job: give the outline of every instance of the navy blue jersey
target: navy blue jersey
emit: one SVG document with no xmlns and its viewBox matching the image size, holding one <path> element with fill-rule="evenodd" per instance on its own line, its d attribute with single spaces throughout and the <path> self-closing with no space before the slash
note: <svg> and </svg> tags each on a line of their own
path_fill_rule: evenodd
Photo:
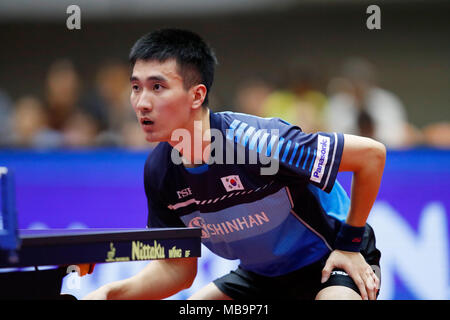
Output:
<svg viewBox="0 0 450 320">
<path fill-rule="evenodd" d="M 210 129 L 222 133 L 212 138 L 217 147 L 211 153 L 212 158 L 226 152 L 235 151 L 231 162 L 218 159 L 211 163 L 192 168 L 174 162 L 172 157 L 174 149 L 167 143 L 160 143 L 150 154 L 145 164 L 144 177 L 145 189 L 148 200 L 148 227 L 202 227 L 202 243 L 219 256 L 228 259 L 239 259 L 242 268 L 267 276 L 278 276 L 298 269 L 316 261 L 332 250 L 337 233 L 349 210 L 350 201 L 346 193 L 336 180 L 344 143 L 344 135 L 335 133 L 320 133 L 308 134 L 278 118 L 262 118 L 245 114 L 229 112 L 210 113 Z M 262 174 L 262 169 L 267 168 L 271 165 L 263 161 L 263 155 L 278 165 L 275 174 Z M 257 161 L 248 161 L 253 153 L 262 157 Z"/>
</svg>

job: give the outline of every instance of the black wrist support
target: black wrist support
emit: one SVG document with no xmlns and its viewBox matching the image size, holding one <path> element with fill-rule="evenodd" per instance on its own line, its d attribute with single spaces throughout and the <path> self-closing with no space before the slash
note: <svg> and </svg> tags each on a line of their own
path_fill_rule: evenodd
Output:
<svg viewBox="0 0 450 320">
<path fill-rule="evenodd" d="M 354 252 L 359 252 L 361 247 L 363 235 L 364 235 L 365 227 L 356 227 L 343 223 L 338 233 L 337 237 L 335 241 L 335 249 Z"/>
</svg>

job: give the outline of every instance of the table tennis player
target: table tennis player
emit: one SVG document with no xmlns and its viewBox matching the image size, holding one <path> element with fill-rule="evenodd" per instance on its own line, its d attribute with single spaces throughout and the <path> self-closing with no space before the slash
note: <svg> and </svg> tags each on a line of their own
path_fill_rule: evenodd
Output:
<svg viewBox="0 0 450 320">
<path fill-rule="evenodd" d="M 202 227 L 202 244 L 225 259 L 240 259 L 239 267 L 195 292 L 190 299 L 308 299 L 376 299 L 381 282 L 375 271 L 379 264 L 381 252 L 376 248 L 374 231 L 366 222 L 380 186 L 386 155 L 385 145 L 371 139 L 339 133 L 307 133 L 279 118 L 261 118 L 253 115 L 231 112 L 213 112 L 208 106 L 208 95 L 211 91 L 217 59 L 211 47 L 198 35 L 190 31 L 177 29 L 160 29 L 147 34 L 137 40 L 130 52 L 131 74 L 131 103 L 147 141 L 159 143 L 149 155 L 144 167 L 144 182 L 148 205 L 148 227 Z M 197 274 L 197 257 L 153 261 L 133 277 L 107 284 L 88 294 L 84 299 L 163 299 L 191 286 Z M 349 197 L 336 179 L 339 171 L 353 172 L 351 193 Z M 233 151 L 233 157 L 223 160 Z"/>
</svg>

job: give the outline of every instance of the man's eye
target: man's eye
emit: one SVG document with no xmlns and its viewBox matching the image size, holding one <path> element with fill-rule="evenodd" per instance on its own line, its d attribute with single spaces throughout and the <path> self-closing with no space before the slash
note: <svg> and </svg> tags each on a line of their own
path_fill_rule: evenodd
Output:
<svg viewBox="0 0 450 320">
<path fill-rule="evenodd" d="M 137 85 L 133 85 L 132 88 L 133 91 L 139 91 L 139 86 Z"/>
<path fill-rule="evenodd" d="M 154 84 L 153 89 L 157 91 L 160 91 L 163 87 L 159 84 Z"/>
</svg>

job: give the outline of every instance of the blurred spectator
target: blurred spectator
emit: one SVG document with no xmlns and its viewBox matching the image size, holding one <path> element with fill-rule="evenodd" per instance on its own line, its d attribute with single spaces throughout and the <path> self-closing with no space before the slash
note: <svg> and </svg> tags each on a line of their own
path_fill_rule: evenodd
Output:
<svg viewBox="0 0 450 320">
<path fill-rule="evenodd" d="M 429 125 L 423 128 L 424 139 L 425 143 L 431 146 L 441 148 L 450 148 L 450 122 L 439 122 L 434 124 Z"/>
<path fill-rule="evenodd" d="M 263 107 L 264 103 L 268 96 L 272 93 L 273 89 L 267 82 L 259 78 L 252 78 L 244 81 L 238 86 L 235 97 L 235 104 L 238 109 L 244 113 L 250 114 L 258 116 L 263 116 Z"/>
<path fill-rule="evenodd" d="M 99 123 L 99 127 L 101 132 L 97 140 L 100 145 L 111 146 L 117 146 L 123 144 L 122 134 L 123 128 L 129 120 L 137 121 L 129 101 L 130 97 L 130 86 L 129 81 L 130 73 L 128 65 L 117 61 L 108 61 L 100 67 L 97 73 L 95 83 L 93 90 L 86 95 L 82 101 L 82 105 L 92 111 Z"/>
<path fill-rule="evenodd" d="M 415 144 L 421 140 L 421 133 L 407 122 L 407 116 L 403 105 L 397 96 L 387 90 L 379 88 L 376 84 L 374 67 L 368 62 L 359 58 L 351 58 L 343 65 L 341 78 L 331 79 L 329 86 L 329 92 L 330 96 L 326 118 L 328 130 L 371 137 L 383 143 L 388 147 L 395 148 L 407 146 Z"/>
<path fill-rule="evenodd" d="M 62 129 L 62 133 L 64 141 L 64 146 L 71 148 L 79 148 L 94 147 L 96 144 L 96 139 L 98 132 L 98 127 L 97 123 L 93 117 L 85 112 L 77 111 L 76 113 L 72 114 L 70 118 L 66 121 L 64 126 Z"/>
<path fill-rule="evenodd" d="M 147 149 L 155 146 L 159 143 L 151 143 L 146 140 L 139 123 L 135 120 L 133 121 L 127 121 L 122 127 L 121 133 L 122 141 L 122 145 L 130 149 L 139 150 Z"/>
<path fill-rule="evenodd" d="M 56 60 L 50 67 L 47 75 L 46 84 L 45 100 L 47 105 L 48 115 L 48 123 L 50 128 L 57 130 L 61 130 L 72 115 L 78 108 L 77 104 L 78 102 L 80 91 L 80 81 L 79 76 L 70 60 L 64 60 Z"/>
<path fill-rule="evenodd" d="M 141 131 L 137 129 L 139 125 L 129 102 L 130 91 L 128 66 L 119 62 L 108 62 L 99 68 L 94 87 L 89 94 L 83 97 L 80 78 L 71 61 L 66 59 L 56 61 L 50 65 L 46 79 L 45 94 L 45 103 L 41 102 L 38 98 L 30 96 L 19 99 L 15 108 L 8 106 L 8 99 L 0 93 L 0 111 L 1 137 L 0 144 L 9 146 L 41 148 L 55 148 L 59 147 L 80 148 L 99 146 L 123 146 L 133 148 L 150 147 Z"/>
<path fill-rule="evenodd" d="M 285 87 L 275 91 L 267 97 L 263 105 L 263 115 L 266 117 L 279 117 L 292 124 L 300 126 L 304 132 L 315 132 L 323 130 L 324 126 L 323 120 L 324 112 L 326 105 L 326 97 L 318 88 L 317 77 L 315 71 L 310 67 L 303 64 L 294 63 L 289 66 L 289 70 L 286 74 L 287 85 Z"/>
<path fill-rule="evenodd" d="M 5 145 L 9 142 L 7 140 L 9 135 L 11 131 L 10 121 L 12 110 L 12 102 L 9 96 L 4 91 L 0 89 L 0 147 Z"/>
<path fill-rule="evenodd" d="M 12 130 L 10 134 L 10 144 L 15 147 L 32 148 L 55 148 L 62 145 L 62 137 L 58 132 L 48 128 L 47 115 L 42 103 L 38 98 L 31 96 L 25 96 L 18 100 L 15 105 L 12 118 Z"/>
</svg>

